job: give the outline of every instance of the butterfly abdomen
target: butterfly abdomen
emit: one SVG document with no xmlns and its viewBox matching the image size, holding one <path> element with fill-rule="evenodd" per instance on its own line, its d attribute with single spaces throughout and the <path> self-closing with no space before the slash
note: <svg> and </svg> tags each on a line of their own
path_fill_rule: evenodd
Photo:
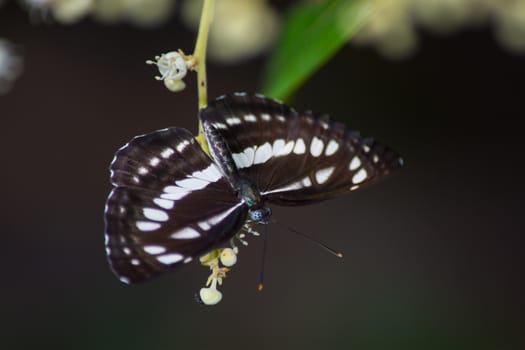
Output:
<svg viewBox="0 0 525 350">
<path fill-rule="evenodd" d="M 223 173 L 228 179 L 230 183 L 234 188 L 239 179 L 237 168 L 232 157 L 231 152 L 223 137 L 216 128 L 210 123 L 204 120 L 203 127 L 204 132 L 212 158 Z"/>
</svg>

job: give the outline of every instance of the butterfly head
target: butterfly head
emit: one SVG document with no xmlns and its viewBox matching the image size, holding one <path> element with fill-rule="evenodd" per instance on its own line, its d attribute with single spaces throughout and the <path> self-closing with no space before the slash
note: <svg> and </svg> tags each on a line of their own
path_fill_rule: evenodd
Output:
<svg viewBox="0 0 525 350">
<path fill-rule="evenodd" d="M 249 212 L 251 219 L 256 222 L 266 224 L 269 222 L 269 218 L 271 217 L 272 212 L 270 208 L 263 206 L 260 207 L 256 209 L 251 209 Z"/>
</svg>

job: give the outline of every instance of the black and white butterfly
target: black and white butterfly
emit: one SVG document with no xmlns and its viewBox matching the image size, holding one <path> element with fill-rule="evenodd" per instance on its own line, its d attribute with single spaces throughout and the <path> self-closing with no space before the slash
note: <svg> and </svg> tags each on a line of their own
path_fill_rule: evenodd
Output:
<svg viewBox="0 0 525 350">
<path fill-rule="evenodd" d="M 327 199 L 341 193 L 349 192 L 384 176 L 403 164 L 401 157 L 389 148 L 369 138 L 362 138 L 359 133 L 348 129 L 344 125 L 309 113 L 299 113 L 282 103 L 257 94 L 236 93 L 218 97 L 199 112 L 199 116 L 210 151 L 211 157 L 206 154 L 189 131 L 179 128 L 168 128 L 137 137 L 118 150 L 110 167 L 113 188 L 106 203 L 105 214 L 106 251 L 113 271 L 125 284 L 147 280 L 179 265 L 186 263 L 227 242 L 247 223 L 267 223 L 271 213 L 266 204 L 289 205 L 301 205 Z"/>
</svg>

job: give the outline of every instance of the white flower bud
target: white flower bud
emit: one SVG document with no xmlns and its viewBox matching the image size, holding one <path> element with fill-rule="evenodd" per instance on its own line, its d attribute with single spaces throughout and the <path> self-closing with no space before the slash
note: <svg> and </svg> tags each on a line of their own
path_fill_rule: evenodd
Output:
<svg viewBox="0 0 525 350">
<path fill-rule="evenodd" d="M 235 264 L 237 260 L 236 254 L 233 249 L 229 248 L 226 248 L 221 251 L 220 258 L 221 264 L 227 267 L 232 267 L 230 266 L 236 265 Z"/>
<path fill-rule="evenodd" d="M 186 85 L 183 80 L 174 80 L 167 78 L 165 79 L 164 80 L 164 84 L 169 90 L 173 92 L 177 92 L 181 91 L 185 89 Z"/>
<path fill-rule="evenodd" d="M 216 289 L 214 285 L 210 286 L 212 287 L 206 288 L 201 288 L 199 294 L 200 297 L 202 301 L 205 305 L 215 305 L 219 303 L 222 299 L 222 293 Z"/>
</svg>

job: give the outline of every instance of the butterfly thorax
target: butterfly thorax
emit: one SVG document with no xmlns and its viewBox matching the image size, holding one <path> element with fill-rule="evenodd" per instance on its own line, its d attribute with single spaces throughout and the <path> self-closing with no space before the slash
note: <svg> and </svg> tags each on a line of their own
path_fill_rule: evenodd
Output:
<svg viewBox="0 0 525 350">
<path fill-rule="evenodd" d="M 255 186 L 245 179 L 241 179 L 238 184 L 238 193 L 241 199 L 245 202 L 249 209 L 250 218 L 254 221 L 261 223 L 267 223 L 271 215 L 271 209 L 265 206 L 262 198 L 259 191 L 255 187 Z"/>
</svg>

